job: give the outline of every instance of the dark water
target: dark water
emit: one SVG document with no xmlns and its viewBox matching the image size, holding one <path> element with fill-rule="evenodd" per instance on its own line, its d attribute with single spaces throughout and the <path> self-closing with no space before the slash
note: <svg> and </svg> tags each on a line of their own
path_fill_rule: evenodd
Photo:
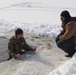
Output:
<svg viewBox="0 0 76 75">
<path fill-rule="evenodd" d="M 7 49 L 8 39 L 4 38 L 0 38 L 0 62 L 5 61 L 6 61 L 7 57 L 8 59 Z"/>
</svg>

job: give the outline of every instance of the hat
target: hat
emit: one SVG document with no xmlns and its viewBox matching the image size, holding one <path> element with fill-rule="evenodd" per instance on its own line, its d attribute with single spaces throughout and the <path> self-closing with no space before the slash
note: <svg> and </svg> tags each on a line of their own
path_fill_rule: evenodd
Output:
<svg viewBox="0 0 76 75">
<path fill-rule="evenodd" d="M 16 35 L 23 34 L 23 30 L 19 28 L 15 31 L 15 33 Z"/>
<path fill-rule="evenodd" d="M 65 17 L 67 19 L 71 18 L 70 13 L 66 10 L 64 11 L 62 11 L 60 15 L 61 16 Z"/>
</svg>

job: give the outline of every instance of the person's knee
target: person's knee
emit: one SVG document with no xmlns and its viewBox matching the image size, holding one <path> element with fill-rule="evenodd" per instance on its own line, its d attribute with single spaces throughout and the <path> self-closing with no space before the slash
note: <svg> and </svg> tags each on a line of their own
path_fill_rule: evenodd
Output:
<svg viewBox="0 0 76 75">
<path fill-rule="evenodd" d="M 62 49 L 64 45 L 63 44 L 61 41 L 58 41 L 57 44 L 58 47 Z"/>
<path fill-rule="evenodd" d="M 59 48 L 61 47 L 61 44 L 58 42 L 56 43 Z"/>
<path fill-rule="evenodd" d="M 57 43 L 59 40 L 58 36 L 57 38 L 56 36 L 55 42 Z"/>
<path fill-rule="evenodd" d="M 64 51 L 67 52 L 68 47 L 66 45 L 65 47 L 65 42 L 63 41 L 58 41 L 57 44 L 58 47 Z"/>
</svg>

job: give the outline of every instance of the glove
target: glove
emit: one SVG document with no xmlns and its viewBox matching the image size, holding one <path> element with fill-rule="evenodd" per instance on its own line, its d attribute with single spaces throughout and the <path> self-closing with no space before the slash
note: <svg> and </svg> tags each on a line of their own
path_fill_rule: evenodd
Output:
<svg viewBox="0 0 76 75">
<path fill-rule="evenodd" d="M 21 56 L 22 55 L 18 53 L 16 56 L 19 60 Z"/>
</svg>

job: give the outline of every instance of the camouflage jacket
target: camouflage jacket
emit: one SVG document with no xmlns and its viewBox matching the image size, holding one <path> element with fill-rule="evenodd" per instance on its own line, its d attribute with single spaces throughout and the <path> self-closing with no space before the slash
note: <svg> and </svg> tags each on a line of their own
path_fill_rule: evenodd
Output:
<svg viewBox="0 0 76 75">
<path fill-rule="evenodd" d="M 13 36 L 10 40 L 9 38 L 8 47 L 8 52 L 10 55 L 14 55 L 19 53 L 23 51 L 21 50 L 24 49 L 26 51 L 31 51 L 32 49 L 26 42 L 24 38 L 24 37 L 18 40 L 19 39 L 15 39 L 17 38 Z"/>
</svg>

